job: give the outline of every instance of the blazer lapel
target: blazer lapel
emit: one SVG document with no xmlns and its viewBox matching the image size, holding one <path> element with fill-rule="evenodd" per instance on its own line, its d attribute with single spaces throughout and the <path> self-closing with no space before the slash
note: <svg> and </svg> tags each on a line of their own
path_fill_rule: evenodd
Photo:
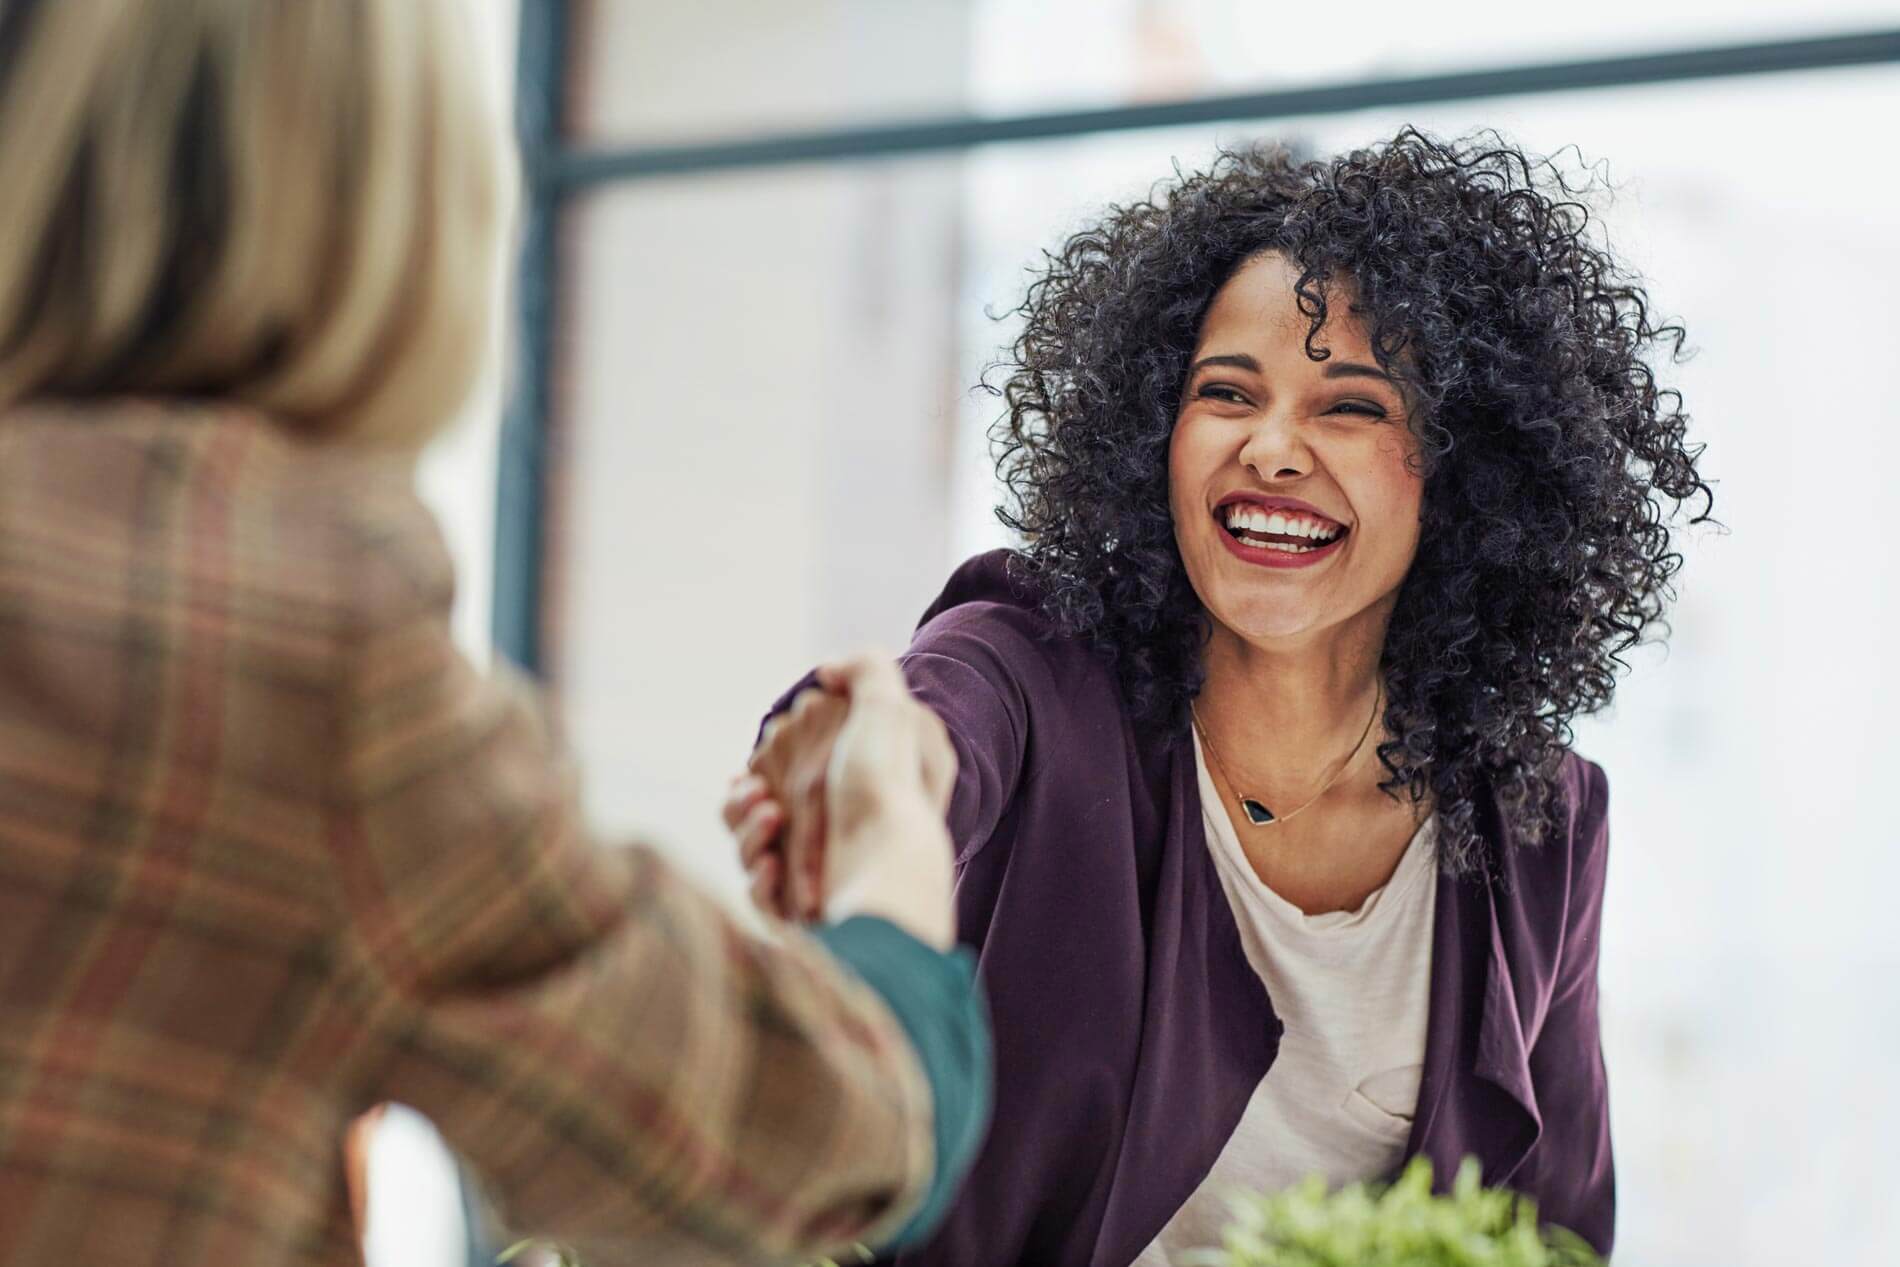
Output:
<svg viewBox="0 0 1900 1267">
<path fill-rule="evenodd" d="M 1417 1114 L 1406 1155 L 1425 1155 L 1433 1162 L 1436 1185 L 1448 1186 L 1465 1156 L 1479 1158 L 1487 1185 L 1508 1185 L 1541 1134 L 1542 1123 L 1528 1061 L 1529 1053 L 1512 970 L 1512 948 L 1498 907 L 1509 899 L 1495 878 L 1455 879 L 1441 874 L 1434 926 L 1433 967 L 1425 1065 Z"/>
<path fill-rule="evenodd" d="M 1160 857 L 1149 941 L 1141 1056 L 1100 1231 L 1090 1260 L 1094 1267 L 1119 1267 L 1140 1254 L 1206 1177 L 1274 1058 L 1284 1029 L 1246 955 L 1235 919 L 1205 839 L 1191 740 L 1185 730 L 1170 746 L 1166 773 L 1153 782 L 1168 789 L 1167 851 Z"/>
</svg>

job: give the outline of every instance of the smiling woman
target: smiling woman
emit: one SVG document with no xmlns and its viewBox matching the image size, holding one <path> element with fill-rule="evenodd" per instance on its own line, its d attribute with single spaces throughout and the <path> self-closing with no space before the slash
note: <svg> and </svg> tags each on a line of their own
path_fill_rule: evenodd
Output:
<svg viewBox="0 0 1900 1267">
<path fill-rule="evenodd" d="M 1707 493 L 1677 400 L 1656 388 L 1648 358 L 1672 352 L 1680 331 L 1651 321 L 1644 292 L 1587 235 L 1587 213 L 1562 174 L 1491 137 L 1447 144 L 1408 129 L 1382 145 L 1303 164 L 1276 150 L 1240 151 L 1071 237 L 1030 288 L 1002 383 L 998 457 L 1024 547 L 966 563 L 925 617 L 903 663 L 913 692 L 944 719 L 960 763 L 948 820 L 957 855 L 960 938 L 979 949 L 998 1040 L 995 1126 L 938 1238 L 901 1262 L 1174 1267 L 1217 1238 L 1231 1187 L 1277 1190 L 1313 1173 L 1335 1182 L 1387 1177 L 1418 1155 L 1448 1178 L 1467 1154 L 1607 1253 L 1613 1239 L 1614 1185 L 1595 983 L 1607 848 L 1604 772 L 1567 750 L 1569 721 L 1609 702 L 1617 653 L 1653 628 L 1678 565 L 1667 520 Z M 764 905 L 814 901 L 801 834 L 756 786 L 727 810 Z"/>
<path fill-rule="evenodd" d="M 1168 455 L 1185 443 L 1174 427 L 1214 410 L 1255 412 L 1263 377 L 1238 360 L 1202 360 L 1259 350 L 1215 344 L 1254 321 L 1287 337 L 1295 323 L 1334 418 L 1402 423 L 1365 431 L 1361 443 L 1400 447 L 1421 477 L 1418 552 L 1393 597 L 1382 659 L 1389 688 L 1381 756 L 1393 781 L 1441 802 L 1444 856 L 1456 869 L 1482 866 L 1484 848 L 1471 810 L 1492 787 L 1527 840 L 1541 839 L 1562 813 L 1550 792 L 1568 721 L 1609 703 L 1616 656 L 1652 629 L 1679 561 L 1665 522 L 1669 508 L 1707 497 L 1677 400 L 1657 387 L 1648 360 L 1679 348 L 1682 330 L 1652 319 L 1644 289 L 1588 236 L 1587 186 L 1491 137 L 1451 145 L 1405 130 L 1390 144 L 1304 165 L 1272 151 L 1233 152 L 1154 202 L 1124 206 L 1066 243 L 1021 309 L 1026 322 L 1000 390 L 1009 411 L 998 431 L 1003 473 L 1016 498 L 1005 519 L 1030 539 L 1023 560 L 1055 622 L 1110 654 L 1137 713 L 1156 719 L 1178 713 L 1212 668 L 1202 652 L 1211 614 L 1199 599 L 1194 554 L 1178 537 Z M 1306 440 L 1343 424 L 1302 428 Z"/>
</svg>

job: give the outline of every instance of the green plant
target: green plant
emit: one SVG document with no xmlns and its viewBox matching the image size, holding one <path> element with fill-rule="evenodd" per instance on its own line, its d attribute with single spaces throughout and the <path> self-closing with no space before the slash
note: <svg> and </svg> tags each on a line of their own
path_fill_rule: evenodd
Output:
<svg viewBox="0 0 1900 1267">
<path fill-rule="evenodd" d="M 1484 1188 L 1477 1161 L 1466 1159 L 1447 1194 L 1433 1194 L 1431 1162 L 1417 1157 L 1392 1186 L 1352 1184 L 1330 1193 L 1317 1177 L 1278 1194 L 1242 1194 L 1232 1200 L 1233 1218 L 1224 1232 L 1222 1248 L 1193 1250 L 1183 1257 L 1186 1267 L 1604 1267 L 1601 1258 L 1580 1238 L 1563 1228 L 1539 1228 L 1533 1201 L 1507 1190 Z M 565 1248 L 525 1241 L 510 1247 L 497 1261 L 507 1265 L 537 1246 L 554 1257 L 549 1267 L 582 1267 Z M 871 1262 L 872 1254 L 862 1245 L 854 1247 L 854 1262 Z M 836 1260 L 825 1259 L 808 1267 L 842 1267 Z"/>
<path fill-rule="evenodd" d="M 538 1250 L 553 1257 L 546 1267 L 582 1267 L 578 1259 L 568 1250 L 562 1247 L 524 1239 L 512 1245 L 497 1256 L 497 1267 L 503 1267 L 521 1260 L 523 1255 L 532 1250 Z M 854 1263 L 871 1263 L 875 1257 L 868 1247 L 858 1243 L 852 1250 Z M 831 1259 L 823 1259 L 809 1267 L 842 1267 L 839 1263 Z"/>
<path fill-rule="evenodd" d="M 1418 1157 L 1390 1187 L 1354 1183 L 1330 1194 L 1317 1177 L 1279 1194 L 1238 1196 L 1232 1203 L 1234 1217 L 1223 1233 L 1223 1248 L 1192 1251 L 1184 1260 L 1193 1267 L 1602 1267 L 1602 1259 L 1577 1235 L 1561 1228 L 1539 1229 L 1534 1202 L 1504 1189 L 1484 1189 L 1476 1159 L 1464 1161 L 1447 1195 L 1433 1195 L 1431 1162 Z"/>
</svg>

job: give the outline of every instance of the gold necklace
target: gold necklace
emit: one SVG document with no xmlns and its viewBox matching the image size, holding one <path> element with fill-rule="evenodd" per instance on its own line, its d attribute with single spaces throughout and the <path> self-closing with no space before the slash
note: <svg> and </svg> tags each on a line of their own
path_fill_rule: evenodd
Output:
<svg viewBox="0 0 1900 1267">
<path fill-rule="evenodd" d="M 1353 763 L 1363 747 L 1378 716 L 1383 686 L 1376 690 L 1373 708 L 1360 737 L 1344 761 L 1309 800 L 1284 815 L 1276 815 L 1262 802 L 1241 792 L 1219 756 L 1198 713 L 1198 708 L 1191 704 L 1193 722 L 1217 768 L 1235 795 L 1244 814 L 1252 825 L 1265 826 L 1288 821 L 1318 801 Z"/>
</svg>

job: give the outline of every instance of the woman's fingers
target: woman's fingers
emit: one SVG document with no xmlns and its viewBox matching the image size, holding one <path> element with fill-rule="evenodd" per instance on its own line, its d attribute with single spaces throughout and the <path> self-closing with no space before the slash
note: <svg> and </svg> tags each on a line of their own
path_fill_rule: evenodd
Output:
<svg viewBox="0 0 1900 1267">
<path fill-rule="evenodd" d="M 742 775 L 733 780 L 722 808 L 722 817 L 738 844 L 742 866 L 749 870 L 778 843 L 785 821 L 784 807 L 771 795 L 771 790 L 765 780 L 755 775 Z"/>
<path fill-rule="evenodd" d="M 723 812 L 729 828 L 739 840 L 742 861 L 749 869 L 768 854 L 778 858 L 778 899 L 788 919 L 817 915 L 824 903 L 826 773 L 836 739 L 853 706 L 842 693 L 819 687 L 807 687 L 767 726 L 761 742 L 748 761 L 747 773 L 730 786 Z"/>
<path fill-rule="evenodd" d="M 826 771 L 837 732 L 844 723 L 848 706 L 841 697 L 822 695 L 808 707 L 805 718 L 807 742 L 789 771 L 790 787 L 786 789 L 788 822 L 784 830 L 787 898 L 788 907 L 796 917 L 811 917 L 823 906 L 822 863 L 826 824 Z"/>
<path fill-rule="evenodd" d="M 751 807 L 735 832 L 739 843 L 742 864 L 749 868 L 777 842 L 784 823 L 784 811 L 775 800 L 766 799 L 759 801 Z"/>
<path fill-rule="evenodd" d="M 821 832 L 804 862 L 804 869 L 806 889 L 802 917 L 808 920 L 817 920 L 822 914 L 825 897 L 824 874 L 826 866 L 827 841 Z"/>
<path fill-rule="evenodd" d="M 803 920 L 808 918 L 808 913 L 815 901 L 804 854 L 788 849 L 785 859 L 784 900 L 788 918 Z"/>
<path fill-rule="evenodd" d="M 784 851 L 786 904 L 793 917 L 806 920 L 816 919 L 822 911 L 825 898 L 824 874 L 826 851 L 823 798 L 821 793 L 810 811 L 811 829 L 798 835 L 795 842 Z"/>
<path fill-rule="evenodd" d="M 743 773 L 731 779 L 722 807 L 722 818 L 728 829 L 736 834 L 747 815 L 767 794 L 769 789 L 765 780 L 754 773 Z"/>
<path fill-rule="evenodd" d="M 780 918 L 785 918 L 782 890 L 783 867 L 777 855 L 768 853 L 748 868 L 750 897 L 754 905 L 764 913 Z"/>
</svg>

